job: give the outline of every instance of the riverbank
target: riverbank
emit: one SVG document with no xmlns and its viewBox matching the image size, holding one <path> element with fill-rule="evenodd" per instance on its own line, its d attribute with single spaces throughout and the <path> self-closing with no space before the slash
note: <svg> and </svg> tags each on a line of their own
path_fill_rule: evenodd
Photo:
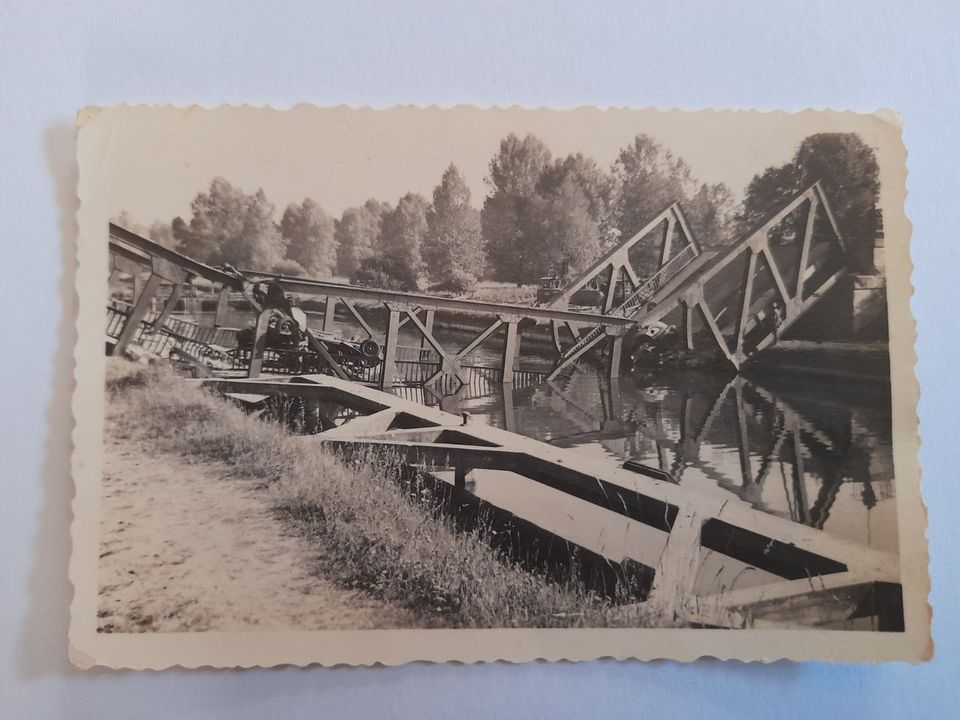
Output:
<svg viewBox="0 0 960 720">
<path fill-rule="evenodd" d="M 258 624 L 269 605 L 287 609 L 268 620 L 295 629 L 378 627 L 523 627 L 636 626 L 645 624 L 642 612 L 601 599 L 574 582 L 556 583 L 511 563 L 487 543 L 484 528 L 458 533 L 448 519 L 433 512 L 429 500 L 411 501 L 383 468 L 369 463 L 349 468 L 322 446 L 303 446 L 276 426 L 250 417 L 228 402 L 180 381 L 165 365 L 146 367 L 117 359 L 108 361 L 106 443 L 109 453 L 104 489 L 105 517 L 101 564 L 101 630 L 214 629 L 239 620 Z M 125 565 L 134 560 L 134 582 L 122 583 Z"/>
</svg>

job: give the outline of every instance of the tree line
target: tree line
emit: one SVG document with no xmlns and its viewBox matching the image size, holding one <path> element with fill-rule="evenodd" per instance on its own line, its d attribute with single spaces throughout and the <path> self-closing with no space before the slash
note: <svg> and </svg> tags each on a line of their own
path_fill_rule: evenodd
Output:
<svg viewBox="0 0 960 720">
<path fill-rule="evenodd" d="M 648 135 L 639 135 L 621 150 L 608 171 L 580 153 L 554 158 L 546 145 L 533 135 L 504 137 L 488 166 L 487 193 L 479 210 L 471 205 L 471 190 L 454 163 L 445 170 L 430 199 L 408 192 L 392 204 L 372 198 L 332 219 L 312 197 L 289 205 L 280 216 L 261 188 L 249 195 L 219 176 L 192 200 L 190 221 L 177 217 L 168 225 L 158 222 L 145 229 L 152 239 L 208 263 L 312 277 L 344 276 L 357 283 L 404 290 L 424 288 L 464 293 L 481 278 L 527 284 L 549 274 L 568 280 L 618 240 L 634 234 L 671 203 L 679 200 L 696 237 L 706 246 L 727 244 L 815 179 L 822 180 L 859 269 L 867 265 L 865 250 L 876 233 L 877 166 L 873 151 L 856 134 L 815 134 L 803 141 L 791 162 L 754 176 L 739 207 L 726 185 L 698 182 L 687 163 Z"/>
</svg>

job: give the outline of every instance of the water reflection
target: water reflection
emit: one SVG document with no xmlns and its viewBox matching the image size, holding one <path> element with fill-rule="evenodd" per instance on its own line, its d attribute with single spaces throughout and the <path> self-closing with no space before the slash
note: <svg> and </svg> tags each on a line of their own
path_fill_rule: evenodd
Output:
<svg viewBox="0 0 960 720">
<path fill-rule="evenodd" d="M 611 381 L 586 364 L 560 382 L 524 388 L 497 387 L 491 397 L 445 397 L 441 405 L 453 412 L 469 412 L 489 423 L 555 444 L 590 454 L 600 464 L 618 465 L 630 458 L 670 472 L 679 484 L 691 490 L 722 495 L 760 510 L 875 548 L 894 552 L 898 551 L 890 428 L 889 393 L 874 389 L 861 397 L 838 397 L 834 386 L 805 379 L 801 387 L 771 387 L 755 379 L 669 371 Z"/>
<path fill-rule="evenodd" d="M 852 388 L 809 377 L 792 382 L 775 376 L 760 379 L 665 369 L 610 381 L 598 368 L 582 362 L 570 375 L 550 384 L 542 382 L 550 363 L 547 353 L 539 359 L 535 338 L 525 339 L 524 372 L 515 373 L 513 385 L 502 385 L 493 368 L 502 349 L 496 337 L 478 353 L 477 364 L 492 366 L 471 371 L 470 382 L 455 393 L 445 388 L 397 387 L 392 392 L 457 414 L 467 412 L 482 421 L 547 442 L 588 453 L 599 465 L 619 466 L 628 458 L 666 470 L 685 488 L 718 495 L 877 549 L 898 552 L 893 476 L 889 387 Z M 595 545 L 615 560 L 622 549 L 611 551 L 612 519 L 592 516 L 583 503 L 490 474 L 483 478 L 473 473 L 476 492 L 552 529 L 560 518 L 571 516 L 570 526 L 559 533 L 589 547 Z M 459 347 L 473 335 L 439 325 L 437 337 Z M 408 326 L 401 333 L 401 341 L 412 347 L 421 342 Z M 338 326 L 346 336 L 361 330 L 342 317 Z M 242 326 L 250 314 L 237 313 L 235 325 Z M 199 316 L 200 323 L 212 323 L 212 313 Z M 312 324 L 319 322 L 317 314 L 310 314 Z"/>
</svg>

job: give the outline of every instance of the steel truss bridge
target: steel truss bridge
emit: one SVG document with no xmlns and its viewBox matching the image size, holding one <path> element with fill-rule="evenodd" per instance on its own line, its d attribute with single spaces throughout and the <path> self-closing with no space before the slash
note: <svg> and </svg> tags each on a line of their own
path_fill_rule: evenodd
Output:
<svg viewBox="0 0 960 720">
<path fill-rule="evenodd" d="M 235 329 L 224 328 L 231 295 L 242 294 L 256 315 L 254 346 L 234 368 L 256 378 L 278 354 L 265 346 L 268 325 L 283 309 L 263 307 L 251 290 L 258 281 L 277 282 L 288 295 L 323 299 L 321 331 L 306 331 L 311 352 L 319 357 L 318 366 L 293 371 L 319 370 L 386 389 L 416 383 L 439 395 L 473 384 L 478 373 L 487 382 L 528 384 L 533 375 L 551 380 L 592 351 L 606 343 L 610 377 L 619 377 L 624 338 L 629 329 L 662 321 L 682 330 L 681 345 L 688 350 L 713 352 L 736 368 L 773 345 L 831 289 L 846 272 L 841 235 L 821 186 L 817 182 L 793 198 L 752 232 L 722 249 L 703 250 L 694 236 L 679 204 L 670 205 L 636 234 L 616 245 L 547 303 L 535 307 L 386 290 L 254 271 L 228 272 L 197 261 L 111 223 L 110 230 L 111 277 L 122 272 L 134 276 L 134 296 L 130 304 L 113 303 L 107 313 L 108 352 L 120 354 L 134 341 L 152 348 L 176 347 L 179 354 L 203 363 L 227 354 L 235 340 Z M 324 338 L 337 335 L 337 309 L 384 349 L 375 367 L 352 368 L 333 352 Z M 193 277 L 203 278 L 218 288 L 214 328 L 203 328 L 170 315 Z M 548 327 L 555 354 L 552 367 L 540 374 L 520 369 L 522 335 L 538 326 Z M 468 316 L 480 319 L 482 329 L 459 347 L 445 346 L 434 333 L 440 312 L 446 318 Z M 478 349 L 494 340 L 501 347 L 496 365 L 482 364 L 476 359 Z M 602 299 L 597 308 L 572 305 L 583 288 L 592 288 Z M 409 324 L 419 338 L 419 346 L 401 346 L 400 330 Z M 161 307 L 156 309 L 161 286 L 172 288 Z"/>
</svg>

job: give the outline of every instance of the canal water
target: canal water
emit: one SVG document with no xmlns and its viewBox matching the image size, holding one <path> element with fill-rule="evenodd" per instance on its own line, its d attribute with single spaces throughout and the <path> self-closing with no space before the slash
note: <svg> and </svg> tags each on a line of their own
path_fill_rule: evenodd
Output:
<svg viewBox="0 0 960 720">
<path fill-rule="evenodd" d="M 661 369 L 629 373 L 611 382 L 598 364 L 586 362 L 554 382 L 512 388 L 493 381 L 442 399 L 439 404 L 451 412 L 470 412 L 472 422 L 484 422 L 590 456 L 600 470 L 634 460 L 669 472 L 681 487 L 724 498 L 868 547 L 896 553 L 898 545 L 892 453 L 889 385 L 882 384 L 844 385 L 816 376 L 740 375 Z M 507 472 L 473 471 L 467 478 L 468 488 L 481 497 L 582 546 L 616 561 L 628 557 L 654 566 L 665 541 L 663 533 Z M 704 555 L 700 592 L 775 581 L 759 571 L 747 573 L 735 563 L 720 563 Z M 545 371 L 552 361 L 545 338 L 524 338 L 522 368 Z M 473 335 L 461 330 L 446 330 L 438 322 L 436 336 L 451 347 L 465 344 Z M 503 346 L 492 340 L 476 362 L 493 361 Z M 400 343 L 416 347 L 420 340 L 407 326 Z M 250 321 L 247 313 L 238 313 L 234 325 L 242 328 Z M 360 333 L 359 328 L 339 323 L 342 334 Z M 197 319 L 208 323 L 213 320 L 205 313 Z M 311 325 L 320 319 L 311 313 Z"/>
</svg>

